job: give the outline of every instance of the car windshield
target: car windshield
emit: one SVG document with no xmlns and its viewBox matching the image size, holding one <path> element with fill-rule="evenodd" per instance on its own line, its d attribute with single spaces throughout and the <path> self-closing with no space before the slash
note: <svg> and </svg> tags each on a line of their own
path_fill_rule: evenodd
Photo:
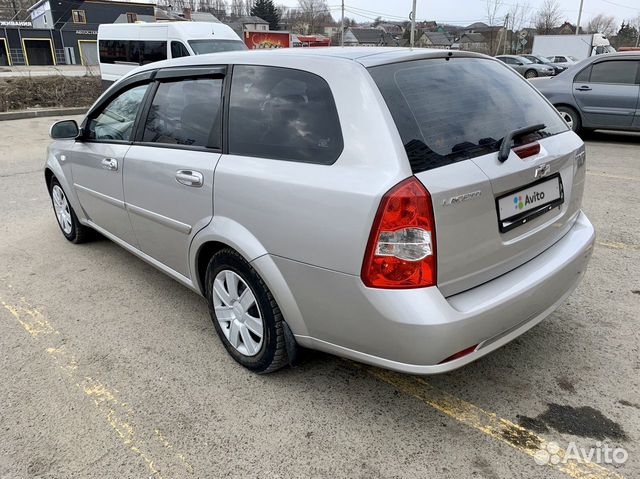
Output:
<svg viewBox="0 0 640 479">
<path fill-rule="evenodd" d="M 374 67 L 368 69 L 380 90 L 396 124 L 414 172 L 427 170 L 497 151 L 505 135 L 513 130 L 538 124 L 545 124 L 545 128 L 532 135 L 535 139 L 567 131 L 567 126 L 550 105 L 525 81 L 497 62 L 489 60 L 466 58 L 448 58 L 411 61 Z M 491 82 L 478 81 L 483 78 L 491 78 Z"/>
<path fill-rule="evenodd" d="M 195 53 L 197 55 L 221 52 L 230 51 L 246 50 L 247 48 L 243 42 L 239 40 L 218 40 L 209 39 L 205 40 L 189 40 L 189 44 Z"/>
<path fill-rule="evenodd" d="M 517 56 L 515 58 L 521 61 L 525 64 L 530 64 L 534 63 L 533 61 L 525 57 Z"/>
<path fill-rule="evenodd" d="M 578 62 L 579 61 L 576 57 L 572 56 L 567 56 L 567 58 L 568 58 L 574 62 Z"/>
</svg>

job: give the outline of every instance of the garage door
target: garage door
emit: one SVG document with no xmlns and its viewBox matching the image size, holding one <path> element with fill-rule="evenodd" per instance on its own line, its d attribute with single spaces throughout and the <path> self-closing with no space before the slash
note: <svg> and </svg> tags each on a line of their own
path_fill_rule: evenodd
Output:
<svg viewBox="0 0 640 479">
<path fill-rule="evenodd" d="M 98 65 L 98 58 L 97 41 L 80 41 L 79 44 L 81 53 L 82 65 Z"/>
<path fill-rule="evenodd" d="M 55 65 L 55 63 L 52 50 L 51 41 L 47 39 L 23 39 L 28 65 Z"/>
</svg>

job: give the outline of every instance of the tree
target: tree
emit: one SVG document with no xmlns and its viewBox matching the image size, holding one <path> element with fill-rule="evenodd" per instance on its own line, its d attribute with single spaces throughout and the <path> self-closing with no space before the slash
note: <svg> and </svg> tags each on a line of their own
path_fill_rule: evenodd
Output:
<svg viewBox="0 0 640 479">
<path fill-rule="evenodd" d="M 242 16 L 243 16 L 244 5 L 243 0 L 231 0 L 230 12 L 230 16 L 233 18 L 238 18 Z"/>
<path fill-rule="evenodd" d="M 558 27 L 562 19 L 562 15 L 560 7 L 556 0 L 545 0 L 545 1 L 539 10 L 535 14 L 534 22 L 536 29 L 539 34 L 551 34 L 554 28 Z"/>
<path fill-rule="evenodd" d="M 276 8 L 272 0 L 256 0 L 254 5 L 250 12 L 252 16 L 256 16 L 261 18 L 269 23 L 270 30 L 276 30 L 278 29 L 281 18 L 279 11 Z"/>
<path fill-rule="evenodd" d="M 624 20 L 615 37 L 611 39 L 615 44 L 615 48 L 624 47 L 631 47 L 636 46 L 640 33 L 638 29 L 633 25 L 629 22 L 624 23 Z"/>
<path fill-rule="evenodd" d="M 301 16 L 301 21 L 307 25 L 308 33 L 316 33 L 316 29 L 323 23 L 326 22 L 333 23 L 333 22 L 328 5 L 327 0 L 298 0 L 299 6 L 299 12 Z"/>
<path fill-rule="evenodd" d="M 587 25 L 586 30 L 587 33 L 601 33 L 607 36 L 612 36 L 615 32 L 615 18 L 612 16 L 608 16 L 602 13 L 600 13 L 591 19 Z"/>
<path fill-rule="evenodd" d="M 496 26 L 496 21 L 500 16 L 500 12 L 502 8 L 503 4 L 503 0 L 485 0 L 485 9 L 487 22 L 489 26 Z"/>
</svg>

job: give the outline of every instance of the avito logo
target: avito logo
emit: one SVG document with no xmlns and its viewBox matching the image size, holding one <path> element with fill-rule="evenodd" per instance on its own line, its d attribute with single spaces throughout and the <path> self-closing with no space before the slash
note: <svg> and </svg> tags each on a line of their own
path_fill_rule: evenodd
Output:
<svg viewBox="0 0 640 479">
<path fill-rule="evenodd" d="M 534 203 L 543 200 L 545 196 L 545 192 L 537 192 L 537 191 L 528 196 L 527 194 L 523 195 L 515 196 L 513 199 L 515 209 L 522 209 L 526 206 Z"/>
</svg>

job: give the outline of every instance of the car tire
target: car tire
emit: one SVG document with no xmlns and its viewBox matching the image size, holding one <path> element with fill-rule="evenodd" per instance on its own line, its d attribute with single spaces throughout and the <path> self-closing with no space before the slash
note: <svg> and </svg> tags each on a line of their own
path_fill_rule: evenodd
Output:
<svg viewBox="0 0 640 479">
<path fill-rule="evenodd" d="M 581 118 L 576 110 L 568 106 L 562 105 L 556 107 L 558 111 L 561 115 L 565 121 L 572 130 L 577 133 L 581 130 Z"/>
<path fill-rule="evenodd" d="M 530 69 L 532 70 L 527 70 L 524 75 L 524 76 L 526 79 L 535 78 L 539 76 L 537 71 Z"/>
<path fill-rule="evenodd" d="M 232 249 L 223 249 L 212 256 L 208 264 L 205 281 L 207 298 L 210 314 L 217 332 L 226 350 L 239 364 L 256 373 L 269 373 L 277 370 L 292 362 L 297 354 L 297 346 L 293 337 L 272 294 L 258 273 L 239 253 Z M 262 328 L 261 337 L 258 330 Z"/>
<path fill-rule="evenodd" d="M 74 210 L 68 201 L 67 196 L 59 182 L 55 177 L 50 181 L 49 191 L 58 225 L 65 238 L 69 241 L 75 244 L 79 244 L 87 241 L 91 239 L 93 231 L 88 227 L 81 224 L 78 220 Z"/>
</svg>

